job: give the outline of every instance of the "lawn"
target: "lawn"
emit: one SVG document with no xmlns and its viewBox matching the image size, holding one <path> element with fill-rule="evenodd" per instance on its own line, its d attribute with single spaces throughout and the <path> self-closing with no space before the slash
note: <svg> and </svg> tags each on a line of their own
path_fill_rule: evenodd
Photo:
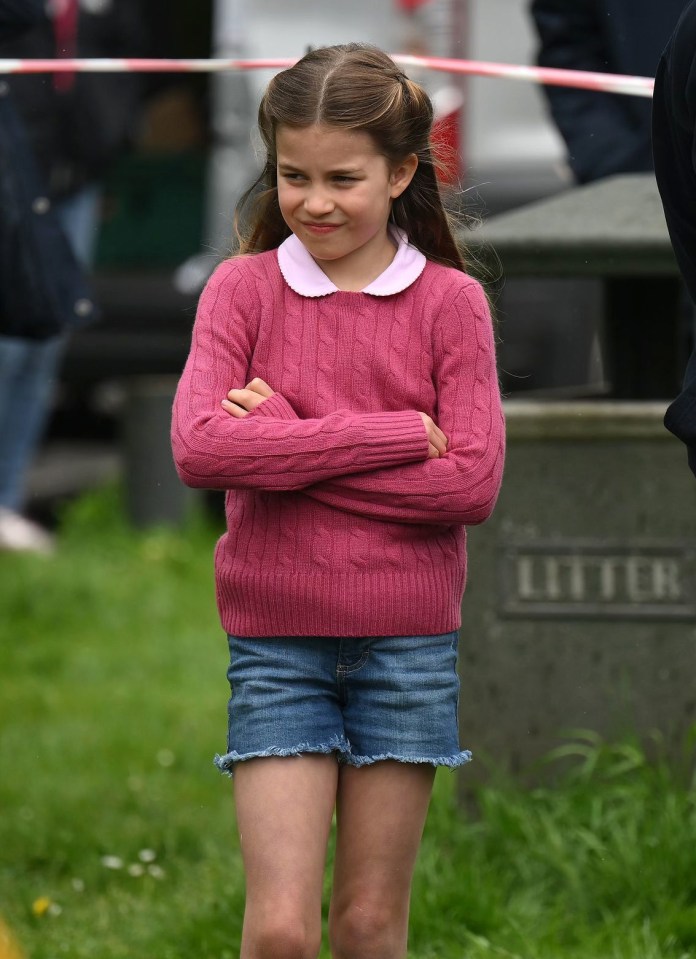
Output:
<svg viewBox="0 0 696 959">
<path fill-rule="evenodd" d="M 51 559 L 0 556 L 0 913 L 30 959 L 237 959 L 243 906 L 243 883 L 229 784 L 212 766 L 212 755 L 224 747 L 226 644 L 213 605 L 212 548 L 217 532 L 205 518 L 193 518 L 185 531 L 134 532 L 123 521 L 117 490 L 92 494 L 68 507 L 62 520 L 58 555 Z M 696 790 L 684 773 L 648 761 L 635 743 L 604 744 L 580 733 L 568 744 L 580 761 L 556 788 L 523 791 L 504 781 L 478 791 L 479 816 L 465 813 L 456 802 L 457 774 L 440 771 L 414 886 L 410 956 L 415 959 L 685 959 L 696 956 Z"/>
</svg>

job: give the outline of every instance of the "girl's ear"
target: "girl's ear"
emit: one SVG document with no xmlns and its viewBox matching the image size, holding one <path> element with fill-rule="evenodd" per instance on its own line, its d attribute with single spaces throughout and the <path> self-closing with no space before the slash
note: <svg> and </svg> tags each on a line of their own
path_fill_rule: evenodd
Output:
<svg viewBox="0 0 696 959">
<path fill-rule="evenodd" d="M 390 198 L 394 199 L 401 195 L 406 189 L 410 183 L 416 171 L 418 164 L 418 159 L 415 153 L 410 153 L 403 161 L 393 168 L 390 177 Z"/>
</svg>

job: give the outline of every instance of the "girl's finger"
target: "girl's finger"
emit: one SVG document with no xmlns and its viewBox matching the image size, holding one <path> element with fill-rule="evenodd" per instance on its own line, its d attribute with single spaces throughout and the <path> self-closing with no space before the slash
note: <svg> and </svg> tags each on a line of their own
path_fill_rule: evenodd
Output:
<svg viewBox="0 0 696 959">
<path fill-rule="evenodd" d="M 433 425 L 429 435 L 429 440 L 438 450 L 441 454 L 445 454 L 447 447 L 447 441 L 445 435 L 438 428 Z"/>
<path fill-rule="evenodd" d="M 248 411 L 227 399 L 222 399 L 221 404 L 225 411 L 238 418 L 244 417 L 248 415 Z"/>
<path fill-rule="evenodd" d="M 238 406 L 249 412 L 253 411 L 257 407 L 266 400 L 266 397 L 250 389 L 246 388 L 244 389 L 233 389 L 228 392 L 227 399 Z"/>
<path fill-rule="evenodd" d="M 261 379 L 256 376 L 246 387 L 246 389 L 251 390 L 267 398 L 274 395 L 274 391 L 270 387 L 270 386 Z"/>
<path fill-rule="evenodd" d="M 250 411 L 261 401 L 258 394 L 246 388 L 244 389 L 233 389 L 228 392 L 227 399 L 248 411 Z"/>
</svg>

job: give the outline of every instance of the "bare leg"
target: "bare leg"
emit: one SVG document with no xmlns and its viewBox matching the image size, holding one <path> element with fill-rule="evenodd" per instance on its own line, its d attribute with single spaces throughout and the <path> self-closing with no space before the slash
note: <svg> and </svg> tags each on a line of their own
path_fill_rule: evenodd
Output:
<svg viewBox="0 0 696 959">
<path fill-rule="evenodd" d="M 321 944 L 321 899 L 327 843 L 336 799 L 337 763 L 333 755 L 304 755 L 290 758 L 265 757 L 242 762 L 235 766 L 235 805 L 246 878 L 246 902 L 240 959 L 315 959 Z"/>
<path fill-rule="evenodd" d="M 431 765 L 386 761 L 358 768 L 341 766 L 337 800 L 338 828 L 333 891 L 329 920 L 331 948 L 334 959 L 403 959 L 406 955 L 411 881 L 429 804 L 435 770 Z"/>
</svg>

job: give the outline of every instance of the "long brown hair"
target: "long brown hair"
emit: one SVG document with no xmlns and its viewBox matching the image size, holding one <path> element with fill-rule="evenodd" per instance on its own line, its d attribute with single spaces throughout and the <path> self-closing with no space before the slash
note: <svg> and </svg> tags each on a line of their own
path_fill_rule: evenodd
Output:
<svg viewBox="0 0 696 959">
<path fill-rule="evenodd" d="M 410 242 L 431 260 L 463 270 L 465 266 L 442 202 L 430 138 L 434 108 L 422 87 L 405 76 L 389 56 L 373 46 L 354 43 L 321 48 L 311 51 L 290 68 L 279 73 L 270 81 L 259 107 L 258 124 L 266 155 L 264 168 L 256 181 L 240 200 L 234 219 L 240 253 L 260 252 L 278 247 L 291 233 L 278 208 L 276 134 L 279 125 L 298 128 L 319 124 L 368 133 L 389 164 L 395 167 L 412 153 L 418 157 L 418 166 L 409 187 L 393 202 L 391 217 L 394 223 L 406 231 Z"/>
</svg>

